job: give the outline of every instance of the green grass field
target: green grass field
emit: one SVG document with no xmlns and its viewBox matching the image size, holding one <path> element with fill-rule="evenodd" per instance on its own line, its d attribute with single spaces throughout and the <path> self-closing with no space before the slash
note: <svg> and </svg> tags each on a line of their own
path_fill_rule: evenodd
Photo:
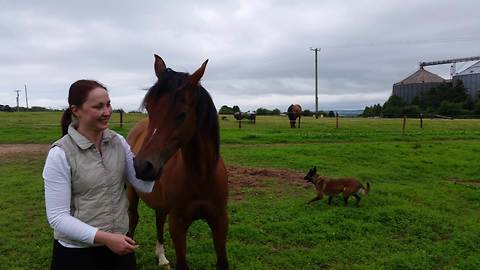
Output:
<svg viewBox="0 0 480 270">
<path fill-rule="evenodd" d="M 480 186 L 455 184 L 453 180 L 479 180 L 480 120 L 424 120 L 424 128 L 420 129 L 418 119 L 408 119 L 404 136 L 401 119 L 366 119 L 354 118 L 340 119 L 340 127 L 335 129 L 335 119 L 320 119 L 304 118 L 301 129 L 290 129 L 286 117 L 257 117 L 257 125 L 242 123 L 242 130 L 231 117 L 225 121 L 221 120 L 222 152 L 227 164 L 256 167 L 280 168 L 303 173 L 314 164 L 324 176 L 353 176 L 372 184 L 371 194 L 363 199 L 359 208 L 342 206 L 339 197 L 333 206 L 328 206 L 325 200 L 309 205 L 305 203 L 315 195 L 313 190 L 267 178 L 260 180 L 263 188 L 245 187 L 243 200 L 231 200 L 229 205 L 230 225 L 228 248 L 231 269 L 480 269 Z M 46 221 L 43 197 L 43 181 L 41 177 L 45 155 L 41 154 L 0 156 L 0 269 L 48 269 L 52 242 L 52 231 Z M 51 143 L 59 137 L 59 113 L 0 113 L 0 143 Z M 187 254 L 191 269 L 212 269 L 216 261 L 208 226 L 199 220 L 190 228 Z M 155 241 L 153 212 L 142 204 L 140 223 L 135 237 L 141 246 L 137 254 L 138 269 L 157 269 L 153 253 Z M 141 115 L 126 115 L 124 128 L 119 127 L 117 114 L 112 120 L 111 128 L 125 135 Z M 167 258 L 173 262 L 175 257 L 167 231 Z"/>
</svg>

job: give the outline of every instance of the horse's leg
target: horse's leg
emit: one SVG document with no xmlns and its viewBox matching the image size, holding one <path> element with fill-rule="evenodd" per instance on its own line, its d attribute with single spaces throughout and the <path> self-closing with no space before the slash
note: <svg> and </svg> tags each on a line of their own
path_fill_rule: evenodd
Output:
<svg viewBox="0 0 480 270">
<path fill-rule="evenodd" d="M 161 209 L 157 208 L 159 209 L 155 209 L 156 221 L 157 237 L 157 241 L 156 245 L 155 254 L 158 259 L 158 265 L 161 266 L 167 266 L 169 265 L 169 261 L 167 260 L 165 256 L 164 245 L 164 226 L 166 219 L 167 215 L 165 211 Z"/>
<path fill-rule="evenodd" d="M 180 270 L 188 270 L 188 267 L 186 259 L 186 237 L 187 229 L 189 224 L 186 224 L 181 218 L 174 214 L 170 214 L 169 219 L 169 230 L 174 246 L 176 254 L 176 262 L 175 269 Z"/>
<path fill-rule="evenodd" d="M 129 203 L 128 211 L 129 221 L 129 230 L 127 235 L 133 239 L 136 226 L 137 226 L 139 218 L 138 211 L 139 196 L 138 195 L 132 186 L 128 185 L 127 188 L 127 196 Z"/>
<path fill-rule="evenodd" d="M 225 270 L 229 269 L 228 259 L 227 257 L 226 246 L 228 227 L 228 219 L 227 212 L 225 209 L 222 215 L 208 218 L 207 221 L 211 229 L 213 238 L 214 245 L 216 253 L 217 259 L 216 270 Z"/>
</svg>

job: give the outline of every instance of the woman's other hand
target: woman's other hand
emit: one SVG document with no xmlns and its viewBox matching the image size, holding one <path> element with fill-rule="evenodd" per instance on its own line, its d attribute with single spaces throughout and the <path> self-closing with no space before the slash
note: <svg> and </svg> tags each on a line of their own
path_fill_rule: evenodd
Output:
<svg viewBox="0 0 480 270">
<path fill-rule="evenodd" d="M 138 246 L 136 245 L 134 240 L 127 236 L 122 234 L 118 234 L 106 232 L 98 230 L 95 236 L 95 243 L 103 244 L 109 248 L 113 252 L 119 255 L 124 255 L 135 251 Z"/>
</svg>

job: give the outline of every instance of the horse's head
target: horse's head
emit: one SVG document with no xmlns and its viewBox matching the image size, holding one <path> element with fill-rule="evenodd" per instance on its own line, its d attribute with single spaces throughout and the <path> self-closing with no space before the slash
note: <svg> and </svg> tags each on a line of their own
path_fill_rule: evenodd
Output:
<svg viewBox="0 0 480 270">
<path fill-rule="evenodd" d="M 315 165 L 313 168 L 309 170 L 309 172 L 305 175 L 304 180 L 308 181 L 306 182 L 314 183 L 314 181 L 313 180 L 316 175 L 317 171 L 316 166 Z"/>
<path fill-rule="evenodd" d="M 237 120 L 242 120 L 243 116 L 244 115 L 240 112 L 235 112 L 234 114 L 234 118 Z"/>
<path fill-rule="evenodd" d="M 135 158 L 134 165 L 137 177 L 144 180 L 154 180 L 160 177 L 164 165 L 180 148 L 192 138 L 197 129 L 197 109 L 196 103 L 199 93 L 199 82 L 204 73 L 208 60 L 204 62 L 200 68 L 191 75 L 184 73 L 176 72 L 166 67 L 165 63 L 159 56 L 155 55 L 155 60 L 154 69 L 158 80 L 156 84 L 150 88 L 144 99 L 143 104 L 148 113 L 149 119 L 149 123 L 147 135 L 141 148 Z"/>
</svg>

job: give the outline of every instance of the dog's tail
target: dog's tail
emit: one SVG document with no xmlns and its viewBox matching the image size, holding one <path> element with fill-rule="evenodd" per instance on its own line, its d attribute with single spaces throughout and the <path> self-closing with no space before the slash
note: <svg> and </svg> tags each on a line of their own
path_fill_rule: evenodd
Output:
<svg viewBox="0 0 480 270">
<path fill-rule="evenodd" d="M 362 184 L 362 186 L 359 190 L 359 192 L 357 193 L 359 193 L 366 196 L 369 194 L 370 190 L 370 185 L 367 181 L 367 188 L 364 188 Z"/>
</svg>

